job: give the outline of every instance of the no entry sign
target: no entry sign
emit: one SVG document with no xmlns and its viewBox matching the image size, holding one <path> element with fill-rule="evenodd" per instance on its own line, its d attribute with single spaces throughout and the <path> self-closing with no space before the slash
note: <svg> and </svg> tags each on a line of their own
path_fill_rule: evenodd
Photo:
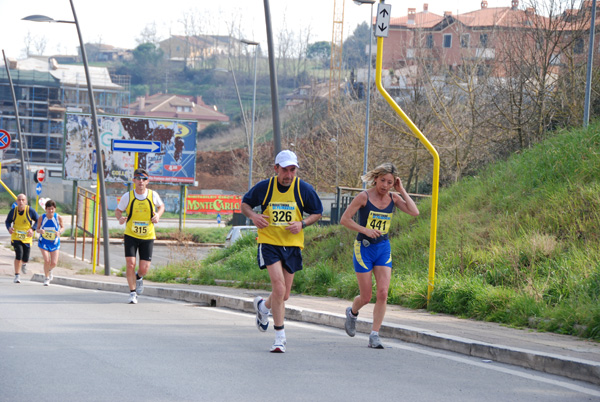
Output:
<svg viewBox="0 0 600 402">
<path fill-rule="evenodd" d="M 11 138 L 8 132 L 0 129 L 0 149 L 4 149 L 8 147 L 9 146 L 11 142 Z"/>
<path fill-rule="evenodd" d="M 46 174 L 45 169 L 42 168 L 37 171 L 35 177 L 37 183 L 41 183 L 44 181 Z"/>
</svg>

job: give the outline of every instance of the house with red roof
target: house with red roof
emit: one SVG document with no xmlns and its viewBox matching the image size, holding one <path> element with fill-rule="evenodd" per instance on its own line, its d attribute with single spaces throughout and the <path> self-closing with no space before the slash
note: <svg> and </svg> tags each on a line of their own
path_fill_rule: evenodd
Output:
<svg viewBox="0 0 600 402">
<path fill-rule="evenodd" d="M 216 106 L 210 106 L 205 104 L 201 96 L 193 96 L 166 94 L 159 93 L 149 96 L 138 97 L 136 101 L 128 106 L 130 116 L 141 116 L 174 119 L 197 120 L 198 124 L 197 128 L 198 132 L 213 123 L 229 123 L 229 117 L 217 110 Z"/>
</svg>

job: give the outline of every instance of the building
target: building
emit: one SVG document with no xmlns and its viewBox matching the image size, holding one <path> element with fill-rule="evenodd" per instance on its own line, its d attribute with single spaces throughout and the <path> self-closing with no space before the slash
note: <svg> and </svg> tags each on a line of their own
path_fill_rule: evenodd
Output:
<svg viewBox="0 0 600 402">
<path fill-rule="evenodd" d="M 580 54 L 584 61 L 589 36 L 591 1 L 583 1 L 580 9 L 573 10 L 567 9 L 560 15 L 555 15 L 553 20 L 536 12 L 533 8 L 519 8 L 519 0 L 506 0 L 508 6 L 489 8 L 487 0 L 481 0 L 481 9 L 456 15 L 449 11 L 441 15 L 430 12 L 426 2 L 418 13 L 416 8 L 408 8 L 405 16 L 391 18 L 389 35 L 383 45 L 383 69 L 396 71 L 396 80 L 391 86 L 401 86 L 410 84 L 412 80 L 408 76 L 398 81 L 398 77 L 411 72 L 421 74 L 420 70 L 408 68 L 418 65 L 434 75 L 440 75 L 440 72 L 458 72 L 476 67 L 478 75 L 491 75 L 503 77 L 506 73 L 505 64 L 510 58 L 507 40 L 515 40 L 515 31 L 531 34 L 521 37 L 528 41 L 536 40 L 531 31 L 558 30 L 564 33 L 565 40 L 569 40 L 574 36 L 578 36 L 571 50 L 576 54 Z M 551 58 L 556 69 L 560 67 L 561 55 L 558 50 L 555 54 L 543 55 Z M 596 25 L 600 24 L 600 15 L 597 15 Z M 536 44 L 522 43 L 533 48 Z"/>
<path fill-rule="evenodd" d="M 24 60 L 9 60 L 9 68 L 17 100 L 22 134 L 26 140 L 25 146 L 26 160 L 30 162 L 52 164 L 63 164 L 63 138 L 64 118 L 67 111 L 90 113 L 86 76 L 83 65 L 61 65 L 54 58 L 42 57 L 32 57 Z M 106 68 L 96 67 L 89 68 L 98 113 L 115 114 L 125 114 L 125 106 L 130 102 L 129 77 L 121 76 L 111 76 Z M 0 69 L 0 128 L 9 132 L 14 139 L 17 134 L 17 129 L 13 99 L 6 69 L 3 63 Z M 20 154 L 17 142 L 13 141 L 5 151 L 4 159 L 16 157 Z"/>
<path fill-rule="evenodd" d="M 169 61 L 178 62 L 184 62 L 186 67 L 192 68 L 196 68 L 201 66 L 203 62 L 212 57 L 234 54 L 237 54 L 241 46 L 241 41 L 229 36 L 207 35 L 196 35 L 190 36 L 174 35 L 169 38 L 159 43 L 159 48 L 162 50 Z"/>
<path fill-rule="evenodd" d="M 111 45 L 103 44 L 85 43 L 86 54 L 89 62 L 104 62 L 125 61 L 133 59 L 133 52 L 129 49 L 117 48 Z"/>
<path fill-rule="evenodd" d="M 198 121 L 197 131 L 200 131 L 212 123 L 229 123 L 229 117 L 217 111 L 216 106 L 209 106 L 205 104 L 200 96 L 192 96 L 165 94 L 160 93 L 149 96 L 138 97 L 136 101 L 128 106 L 128 115 L 133 116 L 160 117 L 160 118 L 177 119 L 194 120 Z"/>
</svg>

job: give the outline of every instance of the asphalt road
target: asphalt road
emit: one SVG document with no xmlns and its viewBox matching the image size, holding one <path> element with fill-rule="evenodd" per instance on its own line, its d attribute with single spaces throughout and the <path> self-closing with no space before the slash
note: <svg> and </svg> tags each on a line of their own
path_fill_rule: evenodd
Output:
<svg viewBox="0 0 600 402">
<path fill-rule="evenodd" d="M 335 401 L 368 400 L 435 401 L 584 401 L 597 400 L 600 394 L 584 384 L 562 378 L 396 341 L 387 340 L 385 351 L 366 348 L 366 335 L 350 338 L 341 330 L 286 321 L 287 351 L 284 355 L 268 353 L 274 332 L 261 333 L 255 328 L 253 315 L 218 308 L 204 307 L 142 296 L 138 305 L 125 304 L 125 294 L 81 289 L 54 285 L 46 287 L 37 282 L 25 281 L 17 286 L 8 278 L 0 278 L 0 371 L 0 401 L 95 401 L 122 400 L 175 401 Z"/>
</svg>

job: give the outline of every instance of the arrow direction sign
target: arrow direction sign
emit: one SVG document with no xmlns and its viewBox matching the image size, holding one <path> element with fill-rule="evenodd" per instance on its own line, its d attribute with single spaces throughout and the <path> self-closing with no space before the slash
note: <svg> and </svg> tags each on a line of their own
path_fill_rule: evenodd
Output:
<svg viewBox="0 0 600 402">
<path fill-rule="evenodd" d="M 389 4 L 379 3 L 377 11 L 376 25 L 375 36 L 378 37 L 382 37 L 387 38 L 389 33 L 390 18 L 391 12 L 391 5 Z"/>
<path fill-rule="evenodd" d="M 132 140 L 122 140 L 112 139 L 112 151 L 125 152 L 133 152 L 156 153 L 160 153 L 162 148 L 160 141 L 154 141 Z"/>
</svg>

